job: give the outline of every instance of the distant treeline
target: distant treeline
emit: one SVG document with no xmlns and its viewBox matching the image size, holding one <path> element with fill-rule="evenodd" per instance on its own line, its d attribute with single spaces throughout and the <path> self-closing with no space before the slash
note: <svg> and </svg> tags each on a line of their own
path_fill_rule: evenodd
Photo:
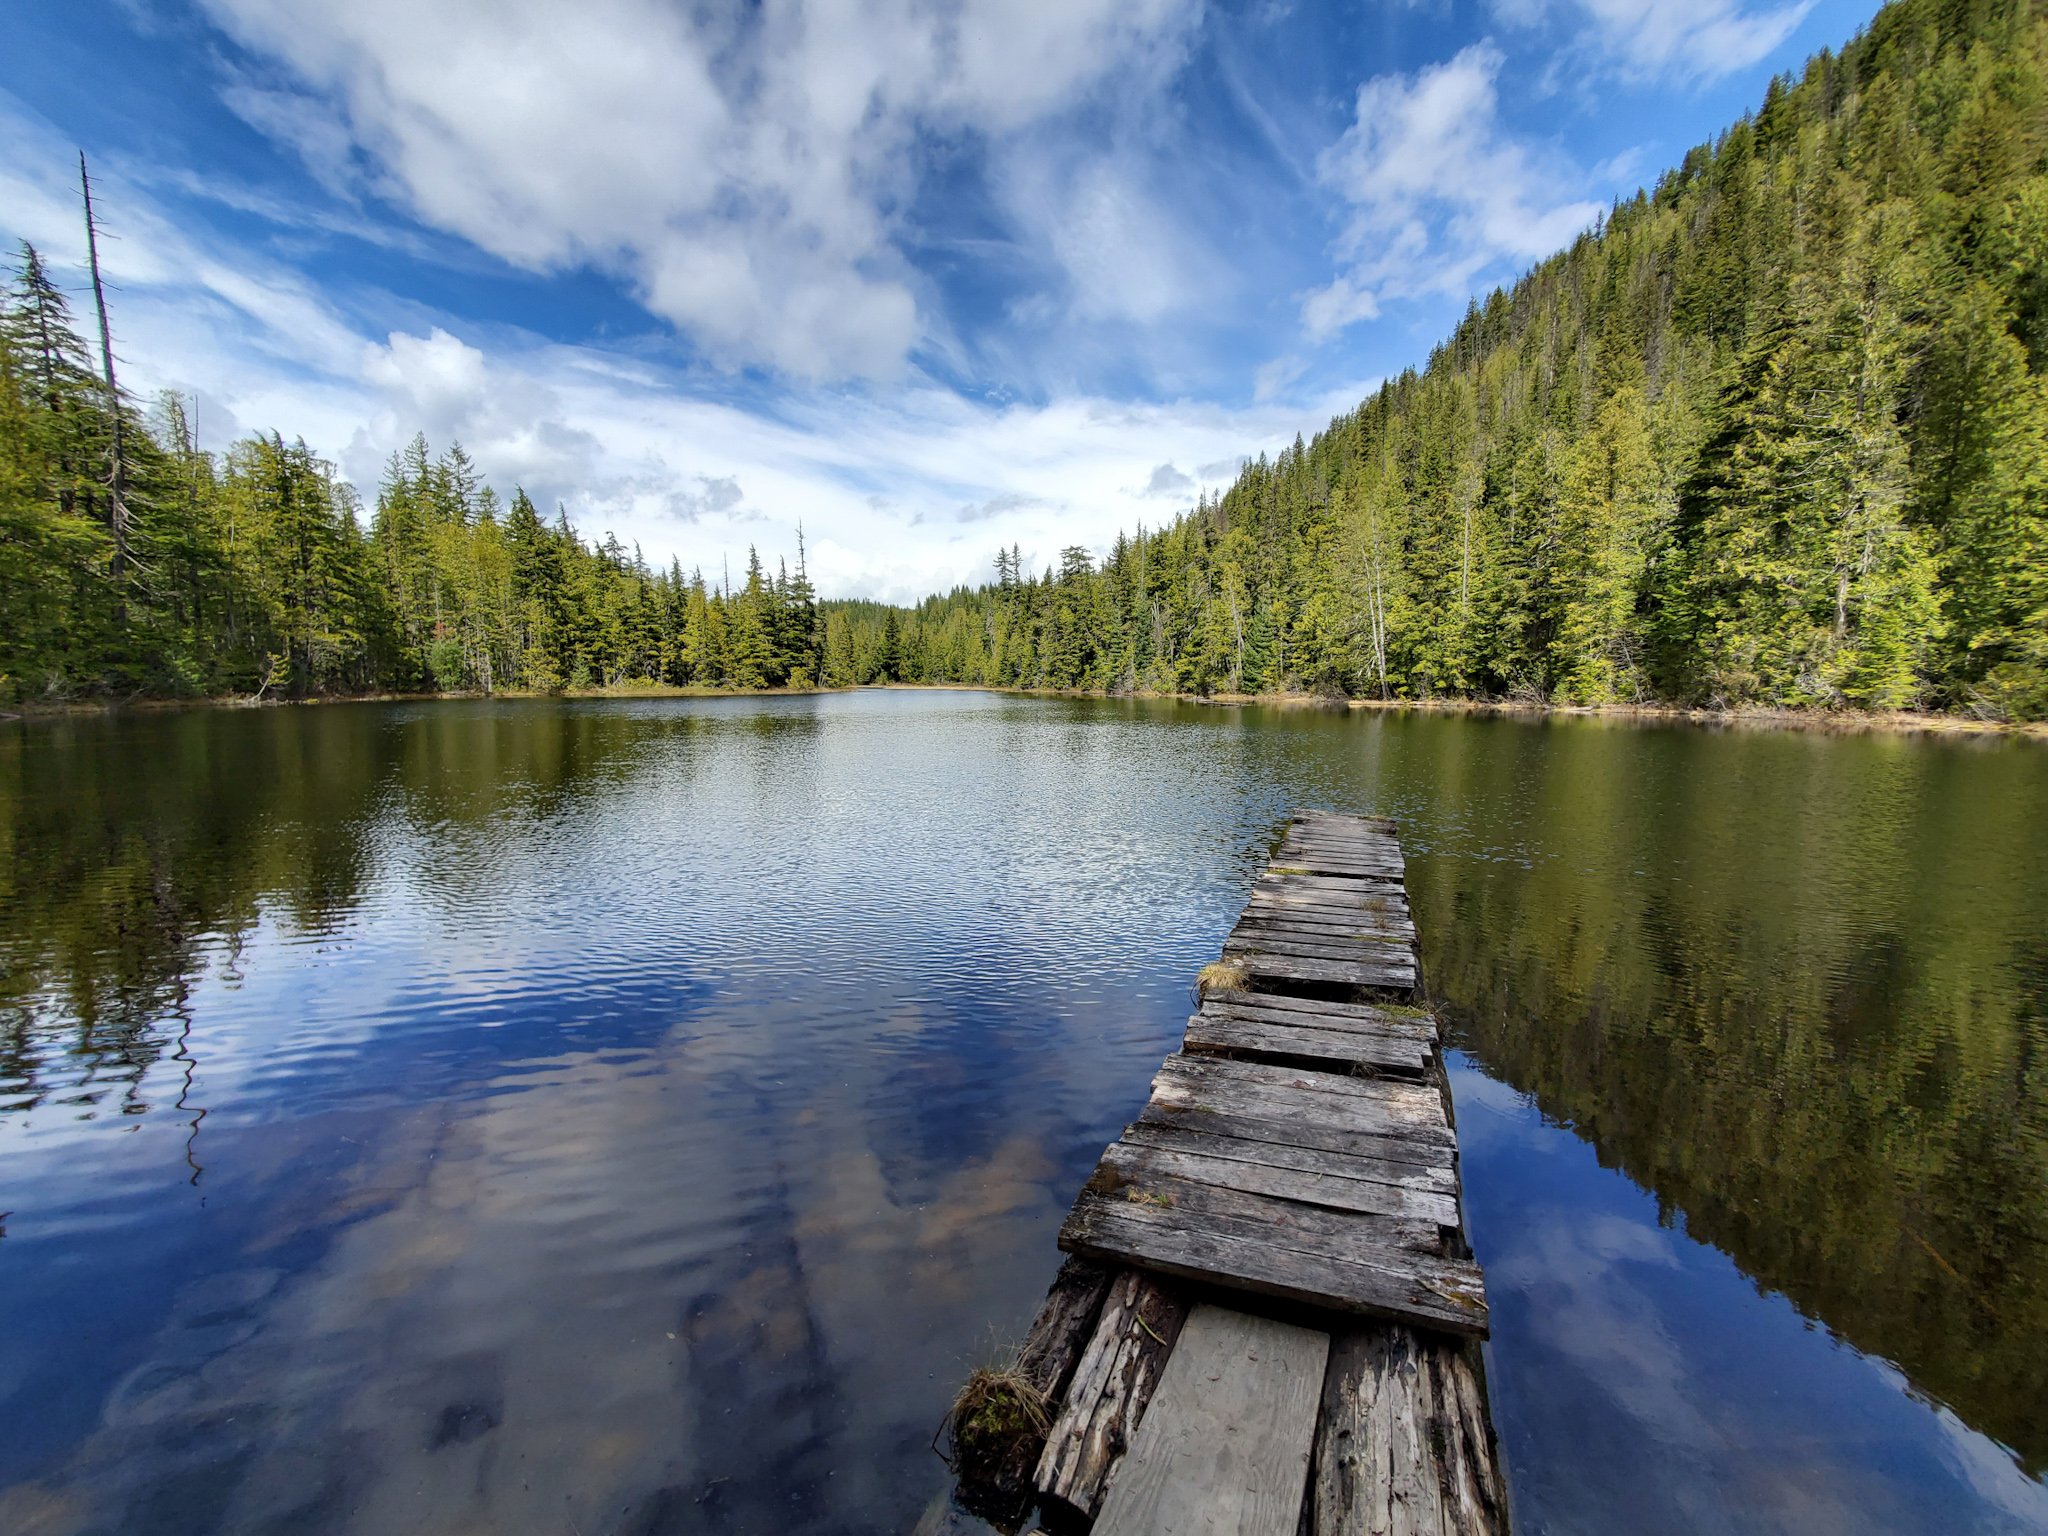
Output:
<svg viewBox="0 0 2048 1536">
<path fill-rule="evenodd" d="M 458 445 L 435 458 L 422 438 L 390 460 L 367 524 L 355 492 L 301 441 L 252 436 L 218 455 L 198 450 L 183 401 L 169 394 L 147 415 L 108 388 L 35 250 L 26 246 L 0 322 L 0 699 L 135 693 L 178 695 L 587 687 L 648 680 L 746 689 L 814 682 L 824 638 L 804 565 L 767 575 L 757 558 L 729 592 L 671 566 L 656 572 L 613 539 L 589 545 L 561 518 L 545 522 L 522 490 L 503 504 Z"/>
<path fill-rule="evenodd" d="M 1003 556 L 994 583 L 928 600 L 903 626 L 904 664 L 916 678 L 1112 689 L 1227 690 L 1870 708 L 1937 707 L 2025 717 L 2048 715 L 2048 38 L 2041 0 L 1900 0 L 1842 53 L 1816 56 L 1799 82 L 1774 81 L 1762 107 L 1520 282 L 1477 305 L 1421 373 L 1404 373 L 1308 443 L 1248 466 L 1230 489 L 1167 528 L 1119 539 L 1100 570 L 1078 549 L 1033 580 Z"/>
<path fill-rule="evenodd" d="M 1358 695 L 1962 710 L 2021 719 L 2048 714 L 2048 0 L 1897 0 L 1850 46 L 1772 84 L 1762 107 L 1519 282 L 1479 303 L 1431 360 L 1165 527 L 1121 536 L 1101 564 L 1077 547 L 1034 575 L 1015 549 L 998 554 L 994 580 L 904 609 L 817 601 L 803 563 L 715 585 L 541 518 L 522 491 L 502 504 L 458 447 L 434 459 L 422 441 L 392 460 L 370 513 L 304 444 L 252 437 L 218 456 L 200 452 L 177 399 L 144 416 L 103 378 L 34 252 L 27 249 L 0 322 L 0 695 L 603 686 L 637 680 L 734 688 L 891 680 L 1182 692 L 1306 690 Z"/>
</svg>

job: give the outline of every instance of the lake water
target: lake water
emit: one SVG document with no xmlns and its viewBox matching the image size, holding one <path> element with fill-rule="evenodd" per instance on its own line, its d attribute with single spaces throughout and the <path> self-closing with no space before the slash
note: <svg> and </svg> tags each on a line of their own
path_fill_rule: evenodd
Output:
<svg viewBox="0 0 2048 1536">
<path fill-rule="evenodd" d="M 2048 1530 L 2048 855 L 2048 750 L 2029 744 L 887 692 L 808 698 L 370 705 L 49 721 L 0 730 L 0 1530 L 15 1532 L 902 1532 L 948 1480 L 929 1441 L 964 1370 L 1023 1330 L 1055 1269 L 1058 1222 L 1102 1147 L 1135 1112 L 1289 807 L 1312 804 L 1400 818 L 1428 987 L 1447 1021 L 1472 1238 L 1492 1290 L 1491 1390 L 1523 1532 Z"/>
</svg>

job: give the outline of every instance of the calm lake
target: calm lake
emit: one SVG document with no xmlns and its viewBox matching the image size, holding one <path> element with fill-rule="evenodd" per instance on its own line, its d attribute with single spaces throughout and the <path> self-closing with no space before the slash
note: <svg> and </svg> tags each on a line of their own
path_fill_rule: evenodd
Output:
<svg viewBox="0 0 2048 1536">
<path fill-rule="evenodd" d="M 1427 986 L 1447 1022 L 1471 1233 L 1492 1293 L 1491 1387 L 1523 1532 L 2048 1530 L 2048 750 L 2020 743 L 875 692 L 810 698 L 358 705 L 8 724 L 0 737 L 0 1529 L 12 1533 L 414 1532 L 904 1532 L 949 1478 L 929 1443 L 962 1373 L 1029 1322 L 1057 1265 L 1057 1225 L 1102 1148 L 1137 1110 L 1289 807 L 1309 804 L 1400 818 Z"/>
</svg>

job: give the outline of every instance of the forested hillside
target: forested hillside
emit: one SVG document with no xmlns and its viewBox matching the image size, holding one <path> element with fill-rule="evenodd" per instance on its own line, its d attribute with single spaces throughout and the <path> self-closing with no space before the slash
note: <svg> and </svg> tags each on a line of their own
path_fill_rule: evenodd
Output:
<svg viewBox="0 0 2048 1536">
<path fill-rule="evenodd" d="M 902 629 L 905 674 L 980 682 L 1204 691 L 1306 688 L 1393 697 L 1510 696 L 1557 701 L 1940 708 L 2034 718 L 2048 712 L 2048 33 L 2041 0 L 1900 0 L 1850 46 L 1773 85 L 1761 107 L 1558 256 L 1478 305 L 1422 371 L 1403 374 L 1310 442 L 1249 466 L 1228 492 L 1165 529 L 1122 537 L 1099 570 L 1081 549 L 1029 580 L 1004 556 L 994 584 L 928 601 Z"/>
<path fill-rule="evenodd" d="M 1121 535 L 1101 564 L 1079 547 L 1034 574 L 1015 550 L 998 554 L 994 581 L 904 609 L 816 601 L 803 566 L 708 583 L 542 518 L 522 491 L 503 504 L 458 447 L 435 459 L 422 441 L 393 460 L 370 510 L 303 444 L 263 436 L 203 454 L 176 398 L 145 412 L 111 387 L 33 251 L 26 250 L 0 320 L 0 697 L 602 686 L 637 680 L 734 688 L 891 680 L 1202 692 L 1303 689 L 1356 695 L 1960 710 L 2010 719 L 2048 716 L 2048 0 L 1899 0 L 1847 48 L 1772 86 L 1762 106 L 1563 252 L 1478 305 L 1427 363 L 1164 528 Z"/>
<path fill-rule="evenodd" d="M 701 574 L 653 570 L 614 539 L 588 545 L 560 518 L 545 522 L 522 490 L 503 504 L 459 445 L 434 458 L 421 438 L 389 463 L 367 526 L 355 492 L 301 441 L 252 436 L 219 455 L 198 451 L 182 400 L 167 395 L 147 414 L 108 386 L 34 249 L 25 247 L 0 322 L 0 699 L 142 693 L 177 696 L 230 692 L 284 696 L 377 690 L 602 687 L 647 680 L 741 688 L 809 684 L 816 676 L 820 629 L 804 565 L 769 576 L 755 559 L 739 585 L 709 588 Z"/>
</svg>

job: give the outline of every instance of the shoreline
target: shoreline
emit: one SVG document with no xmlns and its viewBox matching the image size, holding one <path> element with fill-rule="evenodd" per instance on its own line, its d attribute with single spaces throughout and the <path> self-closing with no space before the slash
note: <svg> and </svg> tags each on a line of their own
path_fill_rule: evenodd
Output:
<svg viewBox="0 0 2048 1536">
<path fill-rule="evenodd" d="M 2048 741 L 2048 721 L 2011 722 L 1918 711 L 1881 712 L 1760 707 L 1713 708 L 1667 704 L 1569 705 L 1517 700 L 1348 698 L 1296 692 L 1191 694 L 1178 692 L 1054 689 L 960 682 L 896 683 L 744 690 L 651 684 L 555 691 L 520 689 L 491 692 L 387 692 L 288 699 L 226 695 L 183 698 L 137 697 L 23 702 L 0 710 L 0 723 L 195 709 L 256 709 L 379 703 L 481 702 L 502 700 L 721 699 L 818 696 L 863 691 L 969 691 L 1025 697 L 1165 700 L 1216 708 L 1257 707 L 1450 715 L 1529 720 L 1582 719 L 1840 734 L 1873 733 L 2017 737 Z"/>
<path fill-rule="evenodd" d="M 911 691 L 975 691 L 1027 697 L 1168 700 L 1199 706 L 1225 708 L 1260 707 L 1313 710 L 1462 715 L 1524 719 L 1575 718 L 1641 723 L 1671 723 L 1715 727 L 1806 731 L 1822 734 L 1876 733 L 2019 737 L 2048 740 L 2048 721 L 1998 721 L 1918 711 L 1809 710 L 1755 706 L 1717 709 L 1669 704 L 1566 705 L 1514 700 L 1460 699 L 1366 699 L 1303 693 L 1217 693 L 1205 696 L 1181 692 L 1027 688 L 1018 686 L 959 683 L 892 683 L 857 687 Z"/>
</svg>

